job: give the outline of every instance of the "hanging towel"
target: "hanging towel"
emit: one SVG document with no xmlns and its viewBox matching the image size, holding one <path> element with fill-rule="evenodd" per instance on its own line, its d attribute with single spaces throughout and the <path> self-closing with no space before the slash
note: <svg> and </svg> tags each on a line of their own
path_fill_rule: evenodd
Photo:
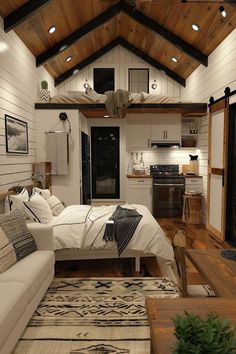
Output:
<svg viewBox="0 0 236 354">
<path fill-rule="evenodd" d="M 46 134 L 46 160 L 52 164 L 52 169 L 51 174 L 54 175 L 67 175 L 68 171 L 69 152 L 68 149 L 68 134 L 65 132 L 51 132 Z"/>
</svg>

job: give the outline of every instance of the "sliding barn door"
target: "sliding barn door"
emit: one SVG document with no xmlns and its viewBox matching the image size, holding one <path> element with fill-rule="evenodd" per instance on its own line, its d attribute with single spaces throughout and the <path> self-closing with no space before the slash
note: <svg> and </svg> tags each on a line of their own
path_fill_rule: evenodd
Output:
<svg viewBox="0 0 236 354">
<path fill-rule="evenodd" d="M 225 236 L 226 201 L 226 192 L 227 170 L 228 123 L 228 100 L 223 100 L 211 106 L 209 117 L 209 142 L 208 177 L 208 209 L 207 226 L 209 231 L 223 242 Z"/>
</svg>

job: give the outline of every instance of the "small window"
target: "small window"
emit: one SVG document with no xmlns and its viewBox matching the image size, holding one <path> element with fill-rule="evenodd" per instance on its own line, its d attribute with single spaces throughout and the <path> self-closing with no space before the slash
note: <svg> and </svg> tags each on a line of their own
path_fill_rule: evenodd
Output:
<svg viewBox="0 0 236 354">
<path fill-rule="evenodd" d="M 114 91 L 114 68 L 94 68 L 94 73 L 93 71 L 94 77 L 94 90 L 98 93 L 102 94 L 107 91 Z"/>
<path fill-rule="evenodd" d="M 139 93 L 141 92 L 145 92 L 149 93 L 149 69 L 144 69 L 140 68 L 142 69 L 129 69 L 129 92 L 135 92 Z"/>
</svg>

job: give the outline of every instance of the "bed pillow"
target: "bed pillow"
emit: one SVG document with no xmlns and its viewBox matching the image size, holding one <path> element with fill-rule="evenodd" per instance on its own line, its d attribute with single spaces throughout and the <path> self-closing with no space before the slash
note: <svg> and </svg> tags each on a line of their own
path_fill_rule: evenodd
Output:
<svg viewBox="0 0 236 354">
<path fill-rule="evenodd" d="M 35 222 L 46 224 L 52 221 L 53 214 L 52 211 L 47 202 L 42 196 L 38 194 L 34 194 L 29 200 L 25 201 L 24 200 L 25 211 L 30 219 Z"/>
<path fill-rule="evenodd" d="M 27 190 L 25 187 L 20 194 L 14 195 L 10 195 L 6 197 L 5 202 L 5 213 L 19 209 L 24 215 L 24 205 L 23 203 L 24 201 L 29 199 L 29 195 Z"/>
<path fill-rule="evenodd" d="M 17 209 L 5 214 L 0 215 L 0 228 L 3 232 L 9 241 L 9 243 L 13 246 L 17 262 L 23 258 L 29 254 L 37 250 L 36 244 L 33 238 L 28 229 L 25 220 L 24 215 Z M 11 253 L 10 259 L 12 263 L 15 259 Z M 4 242 L 4 235 L 1 241 L 6 244 L 6 239 Z M 10 246 L 8 250 L 10 251 Z"/>
<path fill-rule="evenodd" d="M 0 273 L 4 272 L 6 270 L 16 263 L 17 259 L 16 258 L 16 254 L 13 246 L 9 241 L 1 227 L 0 228 Z"/>
<path fill-rule="evenodd" d="M 58 216 L 64 209 L 65 208 L 61 201 L 55 196 L 53 195 L 51 196 L 46 200 L 53 213 L 54 216 Z"/>
<path fill-rule="evenodd" d="M 49 189 L 43 189 L 36 187 L 34 187 L 33 192 L 33 194 L 36 193 L 40 195 L 46 200 L 51 196 L 51 193 Z"/>
</svg>

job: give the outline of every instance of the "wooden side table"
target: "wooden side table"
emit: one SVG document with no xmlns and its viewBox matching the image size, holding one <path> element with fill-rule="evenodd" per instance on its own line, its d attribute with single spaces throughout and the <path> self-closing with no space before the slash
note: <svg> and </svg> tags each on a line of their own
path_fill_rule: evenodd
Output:
<svg viewBox="0 0 236 354">
<path fill-rule="evenodd" d="M 178 314 L 184 313 L 186 311 L 202 316 L 206 316 L 207 313 L 211 312 L 228 319 L 232 322 L 233 325 L 236 325 L 236 299 L 222 298 L 188 298 L 168 299 L 146 298 L 146 307 L 150 329 L 151 343 L 151 354 L 170 354 L 175 342 L 174 329 L 174 325 L 171 318 Z"/>
</svg>

